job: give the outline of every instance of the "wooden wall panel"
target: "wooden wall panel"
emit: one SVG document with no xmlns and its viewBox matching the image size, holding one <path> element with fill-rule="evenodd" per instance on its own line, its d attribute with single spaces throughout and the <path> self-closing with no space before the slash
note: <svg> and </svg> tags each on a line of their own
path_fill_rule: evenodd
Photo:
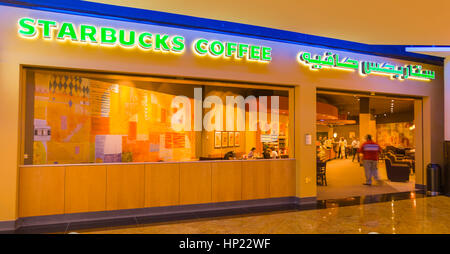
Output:
<svg viewBox="0 0 450 254">
<path fill-rule="evenodd" d="M 20 169 L 19 190 L 19 217 L 23 217 L 58 214 L 139 208 L 146 207 L 194 204 L 213 202 L 220 202 L 278 197 L 295 196 L 296 181 L 295 160 L 278 160 L 264 161 L 243 161 L 157 164 L 137 165 L 78 166 L 58 167 L 25 167 Z"/>
<path fill-rule="evenodd" d="M 206 203 L 211 202 L 211 164 L 210 162 L 200 163 L 180 163 L 180 204 L 191 204 Z"/>
<path fill-rule="evenodd" d="M 149 164 L 145 165 L 145 207 L 163 206 L 178 205 L 180 204 L 180 171 L 178 163 L 170 163 L 168 164 Z"/>
<path fill-rule="evenodd" d="M 241 200 L 242 198 L 242 162 L 238 161 L 234 162 L 211 162 L 212 174 L 212 202 L 221 202 Z"/>
<path fill-rule="evenodd" d="M 115 210 L 124 209 L 143 208 L 144 206 L 144 192 L 145 172 L 143 164 L 134 165 L 130 164 L 129 165 L 123 164 L 125 165 L 107 165 L 107 183 L 106 206 L 106 210 Z"/>
<path fill-rule="evenodd" d="M 296 177 L 295 164 L 295 160 L 272 160 L 270 168 L 270 197 L 280 197 L 295 196 Z"/>
<path fill-rule="evenodd" d="M 19 217 L 24 217 L 45 215 L 62 214 L 64 213 L 64 196 L 65 174 L 65 167 L 54 167 L 28 167 L 20 168 L 19 177 Z"/>
<path fill-rule="evenodd" d="M 270 161 L 264 161 L 242 161 L 242 200 L 269 198 L 269 181 Z"/>
<path fill-rule="evenodd" d="M 68 166 L 66 169 L 65 180 L 66 178 L 65 197 L 65 213 L 89 212 L 106 210 L 106 166 Z"/>
</svg>

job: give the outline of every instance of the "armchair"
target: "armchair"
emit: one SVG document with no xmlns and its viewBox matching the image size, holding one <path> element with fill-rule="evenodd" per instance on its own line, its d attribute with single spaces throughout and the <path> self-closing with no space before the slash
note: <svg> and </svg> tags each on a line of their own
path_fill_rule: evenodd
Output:
<svg viewBox="0 0 450 254">
<path fill-rule="evenodd" d="M 393 182 L 405 182 L 409 181 L 410 167 L 404 164 L 400 164 L 392 163 L 390 159 L 386 158 L 385 160 L 387 175 L 389 180 Z"/>
</svg>

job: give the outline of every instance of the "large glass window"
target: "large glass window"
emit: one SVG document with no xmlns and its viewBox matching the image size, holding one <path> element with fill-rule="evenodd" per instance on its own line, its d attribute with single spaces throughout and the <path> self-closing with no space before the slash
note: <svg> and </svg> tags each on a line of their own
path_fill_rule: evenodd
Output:
<svg viewBox="0 0 450 254">
<path fill-rule="evenodd" d="M 270 89 L 269 85 L 261 89 L 253 85 L 235 84 L 177 79 L 155 78 L 134 76 L 55 71 L 35 69 L 27 69 L 26 88 L 25 151 L 24 164 L 68 164 L 91 163 L 180 161 L 235 159 L 288 158 L 290 153 L 289 112 L 289 88 Z"/>
</svg>

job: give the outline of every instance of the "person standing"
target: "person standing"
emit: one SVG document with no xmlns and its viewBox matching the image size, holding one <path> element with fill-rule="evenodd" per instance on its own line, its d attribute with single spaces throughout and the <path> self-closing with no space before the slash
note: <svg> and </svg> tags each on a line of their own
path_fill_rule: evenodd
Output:
<svg viewBox="0 0 450 254">
<path fill-rule="evenodd" d="M 381 151 L 381 147 L 376 143 L 372 140 L 372 136 L 367 134 L 366 138 L 366 142 L 359 148 L 358 153 L 362 153 L 363 155 L 363 159 L 362 157 L 364 169 L 365 171 L 366 181 L 363 185 L 369 185 L 369 187 L 372 183 L 372 176 L 377 182 L 381 182 L 380 181 L 378 174 L 378 167 L 377 169 L 378 158 Z"/>
<path fill-rule="evenodd" d="M 263 155 L 264 159 L 270 159 L 271 153 L 271 151 L 268 147 L 267 149 L 263 151 Z"/>
<path fill-rule="evenodd" d="M 235 153 L 232 151 L 227 152 L 224 156 L 224 160 L 230 160 L 236 157 Z"/>
<path fill-rule="evenodd" d="M 249 153 L 247 157 L 249 159 L 253 159 L 255 157 L 255 153 L 256 149 L 254 146 Z"/>
<path fill-rule="evenodd" d="M 329 138 L 327 138 L 324 143 L 324 145 L 325 145 L 327 149 L 331 149 L 332 147 L 332 140 Z"/>
<path fill-rule="evenodd" d="M 343 146 L 345 147 L 343 147 L 345 159 L 347 159 L 348 153 L 347 148 L 348 144 L 346 139 L 344 137 L 343 140 L 344 138 L 343 142 Z"/>
<path fill-rule="evenodd" d="M 346 139 L 345 141 L 343 137 L 341 137 L 338 144 L 339 148 L 339 151 L 338 158 L 343 159 L 345 157 L 346 157 L 345 149 L 347 144 Z"/>
<path fill-rule="evenodd" d="M 357 138 L 353 140 L 351 146 L 352 146 L 352 150 L 353 156 L 352 161 L 353 163 L 355 159 L 355 155 L 357 157 L 357 161 L 360 162 L 360 157 L 358 152 L 359 146 L 360 148 L 360 143 L 359 138 Z"/>
<path fill-rule="evenodd" d="M 276 149 L 273 149 L 270 154 L 270 156 L 272 159 L 276 159 L 278 157 L 278 153 L 274 150 Z"/>
</svg>

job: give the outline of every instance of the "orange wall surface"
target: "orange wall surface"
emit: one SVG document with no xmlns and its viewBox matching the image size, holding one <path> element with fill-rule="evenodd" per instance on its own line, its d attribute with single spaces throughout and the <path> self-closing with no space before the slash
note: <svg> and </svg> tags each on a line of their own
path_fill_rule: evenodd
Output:
<svg viewBox="0 0 450 254">
<path fill-rule="evenodd" d="M 430 0 L 425 2 L 420 0 L 404 1 L 383 0 L 373 1 L 345 0 L 336 1 L 332 0 L 315 1 L 281 0 L 275 2 L 271 1 L 252 0 L 242 1 L 238 0 L 220 1 L 198 0 L 174 0 L 170 1 L 158 0 L 154 1 L 140 0 L 125 1 L 119 0 L 93 0 L 96 2 L 186 15 L 241 23 L 328 37 L 365 43 L 374 44 L 417 45 L 450 45 L 450 35 L 447 29 L 450 25 L 448 14 L 450 7 L 450 0 Z"/>
</svg>

